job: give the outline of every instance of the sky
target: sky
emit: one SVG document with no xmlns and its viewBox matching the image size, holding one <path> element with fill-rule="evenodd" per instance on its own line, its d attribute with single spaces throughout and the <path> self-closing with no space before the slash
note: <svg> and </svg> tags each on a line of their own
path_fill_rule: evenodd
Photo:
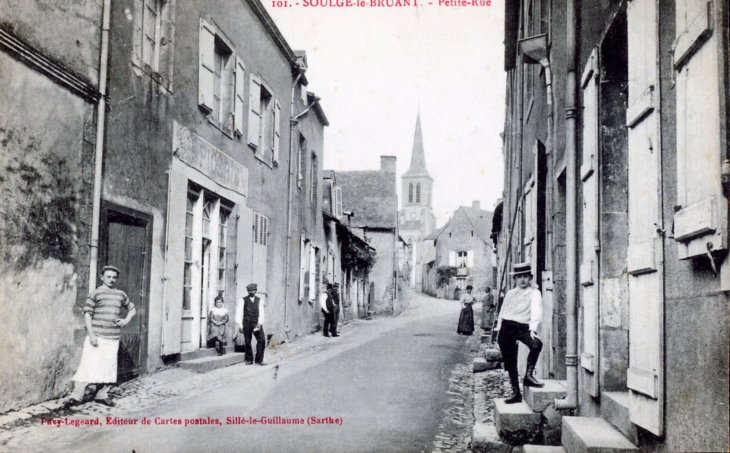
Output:
<svg viewBox="0 0 730 453">
<path fill-rule="evenodd" d="M 322 99 L 321 104 L 331 125 L 325 131 L 324 168 L 338 171 L 379 169 L 381 155 L 397 156 L 397 185 L 400 199 L 400 176 L 407 170 L 410 163 L 417 114 L 420 110 L 427 167 L 434 180 L 433 207 L 440 228 L 459 206 L 470 206 L 473 200 L 479 200 L 483 209 L 492 210 L 497 199 L 501 197 L 503 180 L 501 133 L 504 127 L 505 74 L 503 68 L 503 0 L 491 0 L 492 6 L 440 6 L 437 0 L 427 0 L 417 7 L 304 7 L 304 0 L 289 0 L 290 7 L 274 7 L 270 0 L 262 1 L 292 48 L 307 51 L 309 89 Z"/>
</svg>

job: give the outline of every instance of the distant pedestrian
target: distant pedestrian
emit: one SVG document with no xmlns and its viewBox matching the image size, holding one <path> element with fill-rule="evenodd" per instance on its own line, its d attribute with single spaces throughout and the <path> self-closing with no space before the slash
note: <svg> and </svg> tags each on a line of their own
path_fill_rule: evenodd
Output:
<svg viewBox="0 0 730 453">
<path fill-rule="evenodd" d="M 495 330 L 499 331 L 498 342 L 504 363 L 504 368 L 508 373 L 512 387 L 513 393 L 504 403 L 511 404 L 523 401 L 519 385 L 519 377 L 517 368 L 518 356 L 518 341 L 526 345 L 530 351 L 527 358 L 527 367 L 523 382 L 523 386 L 536 387 L 545 386 L 532 376 L 543 345 L 537 334 L 537 329 L 542 319 L 542 303 L 541 294 L 538 289 L 531 286 L 532 274 L 530 263 L 514 264 L 512 275 L 518 286 L 508 291 L 504 300 L 499 314 L 497 326 Z"/>
<path fill-rule="evenodd" d="M 64 406 L 68 407 L 79 404 L 83 401 L 87 386 L 92 383 L 95 387 L 95 402 L 112 407 L 116 405 L 109 395 L 110 385 L 117 382 L 117 359 L 122 327 L 128 324 L 136 312 L 135 307 L 124 292 L 114 288 L 121 272 L 115 266 L 104 266 L 101 273 L 102 285 L 90 292 L 83 309 L 85 325 L 87 332 L 83 347 L 81 361 L 77 371 L 72 379 L 75 383 L 74 389 Z M 121 319 L 122 307 L 127 311 L 126 317 Z"/>
<path fill-rule="evenodd" d="M 208 314 L 208 341 L 213 341 L 218 355 L 220 356 L 224 354 L 227 340 L 227 325 L 229 321 L 229 315 L 228 311 L 224 306 L 224 297 L 220 294 L 214 299 L 215 306 L 211 308 Z"/>
<path fill-rule="evenodd" d="M 471 294 L 473 287 L 469 284 L 466 288 L 466 293 L 462 295 L 460 300 L 462 309 L 460 315 L 457 331 L 458 334 L 467 335 L 472 335 L 474 330 L 473 304 L 475 300 L 474 296 Z"/>
<path fill-rule="evenodd" d="M 323 284 L 319 300 L 320 302 L 320 307 L 324 316 L 323 336 L 328 337 L 338 337 L 336 328 L 335 311 L 335 304 L 332 296 L 333 290 L 333 284 Z"/>
<path fill-rule="evenodd" d="M 333 318 L 335 329 L 337 328 L 338 323 L 341 309 L 339 289 L 339 283 L 335 282 L 333 284 L 331 298 L 332 296 L 334 307 Z"/>
<path fill-rule="evenodd" d="M 265 319 L 265 309 L 263 301 L 258 297 L 256 297 L 257 287 L 257 283 L 252 283 L 247 286 L 248 295 L 243 298 L 243 314 L 241 322 L 239 326 L 239 331 L 243 333 L 244 341 L 245 364 L 250 365 L 254 363 L 254 359 L 252 349 L 252 335 L 256 340 L 256 347 L 255 364 L 264 366 L 264 353 L 266 345 L 266 339 L 263 327 Z"/>
<path fill-rule="evenodd" d="M 494 318 L 496 310 L 496 305 L 494 300 L 494 296 L 491 291 L 491 289 L 488 285 L 485 290 L 485 294 L 484 299 L 482 303 L 482 328 L 491 330 L 494 326 Z"/>
</svg>

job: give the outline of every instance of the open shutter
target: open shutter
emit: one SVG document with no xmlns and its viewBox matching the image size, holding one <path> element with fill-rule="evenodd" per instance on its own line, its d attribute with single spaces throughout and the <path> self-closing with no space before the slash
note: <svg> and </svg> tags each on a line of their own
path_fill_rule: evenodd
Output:
<svg viewBox="0 0 730 453">
<path fill-rule="evenodd" d="M 254 148 L 258 148 L 260 143 L 260 125 L 262 112 L 261 111 L 261 81 L 252 74 L 250 75 L 249 94 L 249 107 L 248 130 L 248 144 Z"/>
<path fill-rule="evenodd" d="M 245 67 L 240 57 L 236 57 L 235 82 L 234 113 L 234 130 L 239 136 L 243 136 L 243 114 L 245 110 L 244 95 L 244 81 Z"/>
<path fill-rule="evenodd" d="M 339 218 L 343 216 L 342 207 L 342 189 L 339 187 L 335 187 L 335 216 Z"/>
<path fill-rule="evenodd" d="M 316 291 L 315 270 L 317 266 L 316 261 L 315 249 L 310 242 L 309 253 L 309 301 L 315 301 L 316 297 Z"/>
<path fill-rule="evenodd" d="M 727 123 L 721 108 L 720 100 L 727 95 L 721 87 L 719 48 L 721 40 L 721 10 L 712 2 L 697 0 L 676 0 L 676 22 L 677 38 L 675 42 L 674 63 L 676 71 L 677 117 L 677 184 L 679 208 L 674 217 L 674 235 L 678 245 L 680 260 L 707 254 L 708 250 L 716 251 L 728 248 L 727 201 L 723 195 L 721 181 L 721 168 L 724 158 L 722 142 L 722 125 Z"/>
<path fill-rule="evenodd" d="M 663 292 L 663 246 L 658 231 L 664 227 L 660 208 L 662 199 L 660 180 L 661 154 L 658 131 L 660 119 L 653 100 L 658 96 L 658 41 L 657 34 L 658 12 L 655 0 L 632 0 L 627 6 L 628 32 L 628 106 L 627 111 L 629 171 L 629 204 L 629 236 L 628 259 L 630 313 L 629 354 L 630 359 L 626 382 L 630 391 L 629 412 L 631 421 L 657 435 L 663 435 L 664 382 L 663 339 L 664 315 Z"/>
<path fill-rule="evenodd" d="M 200 23 L 199 44 L 199 105 L 209 112 L 212 111 L 214 104 L 214 89 L 215 51 L 215 32 L 212 25 L 201 19 Z"/>
<path fill-rule="evenodd" d="M 456 265 L 456 252 L 454 251 L 449 251 L 449 266 L 455 267 Z"/>
<path fill-rule="evenodd" d="M 580 358 L 581 367 L 583 370 L 587 393 L 594 397 L 599 397 L 598 359 L 599 355 L 598 328 L 598 280 L 597 269 L 598 257 L 597 253 L 598 233 L 598 177 L 597 173 L 598 141 L 598 90 L 599 78 L 597 49 L 593 49 L 582 75 L 581 82 L 583 103 L 582 158 L 581 173 L 583 201 L 582 236 L 582 257 L 580 267 L 580 280 L 582 296 L 583 314 L 583 348 Z"/>
<path fill-rule="evenodd" d="M 305 300 L 305 291 L 306 283 L 305 278 L 307 266 L 306 267 L 308 257 L 306 253 L 306 245 L 304 236 L 301 236 L 300 241 L 300 262 L 299 285 L 299 301 L 302 302 Z"/>
<path fill-rule="evenodd" d="M 467 251 L 467 267 L 469 268 L 473 268 L 474 266 L 474 253 L 472 250 L 468 250 L 470 251 Z"/>
<path fill-rule="evenodd" d="M 187 179 L 184 175 L 170 170 L 169 175 L 169 190 L 167 216 L 167 235 L 165 273 L 165 291 L 164 310 L 162 324 L 162 355 L 165 356 L 181 352 L 181 331 L 183 300 L 183 289 L 185 254 L 185 236 L 187 197 Z"/>
<path fill-rule="evenodd" d="M 280 131 L 281 112 L 281 108 L 278 100 L 276 100 L 273 115 L 274 128 L 273 145 L 273 164 L 276 166 L 279 162 Z"/>
</svg>

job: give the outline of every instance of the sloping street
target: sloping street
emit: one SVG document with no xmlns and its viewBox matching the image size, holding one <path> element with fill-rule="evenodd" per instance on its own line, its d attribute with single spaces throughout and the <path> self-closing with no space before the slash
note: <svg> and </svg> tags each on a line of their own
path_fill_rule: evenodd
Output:
<svg viewBox="0 0 730 453">
<path fill-rule="evenodd" d="M 347 326 L 339 338 L 304 338 L 312 344 L 305 350 L 290 357 L 272 357 L 269 365 L 262 368 L 238 365 L 200 375 L 173 369 L 155 375 L 159 389 L 149 388 L 145 392 L 129 389 L 119 400 L 119 406 L 110 410 L 93 402 L 82 406 L 80 410 L 46 415 L 69 420 L 99 420 L 100 424 L 86 427 L 63 426 L 55 427 L 39 419 L 15 429 L 7 439 L 2 451 L 126 451 L 147 452 L 230 451 L 236 444 L 244 451 L 279 452 L 283 451 L 378 452 L 466 451 L 473 422 L 471 394 L 470 341 L 455 333 L 460 304 L 414 294 L 410 308 L 398 317 L 361 321 Z M 135 424 L 112 425 L 113 420 Z M 284 424 L 299 419 L 305 424 Z M 159 395 L 152 403 L 149 395 Z M 166 374 L 172 382 L 164 384 Z M 151 424 L 142 424 L 145 417 Z"/>
</svg>

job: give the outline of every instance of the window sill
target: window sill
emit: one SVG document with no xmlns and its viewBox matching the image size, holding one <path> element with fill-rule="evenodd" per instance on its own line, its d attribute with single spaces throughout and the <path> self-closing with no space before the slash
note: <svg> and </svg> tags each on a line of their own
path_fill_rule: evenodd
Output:
<svg viewBox="0 0 730 453">
<path fill-rule="evenodd" d="M 142 62 L 136 58 L 133 58 L 132 61 L 133 68 L 136 69 L 137 76 L 141 76 L 140 72 L 145 74 L 158 84 L 162 88 L 166 91 L 171 94 L 173 93 L 173 86 L 172 81 L 167 79 L 147 64 Z"/>
<path fill-rule="evenodd" d="M 228 137 L 233 140 L 234 139 L 234 135 L 233 130 L 224 126 L 218 121 L 215 119 L 209 114 L 208 113 L 207 119 L 208 123 L 212 125 L 223 133 Z"/>
</svg>

